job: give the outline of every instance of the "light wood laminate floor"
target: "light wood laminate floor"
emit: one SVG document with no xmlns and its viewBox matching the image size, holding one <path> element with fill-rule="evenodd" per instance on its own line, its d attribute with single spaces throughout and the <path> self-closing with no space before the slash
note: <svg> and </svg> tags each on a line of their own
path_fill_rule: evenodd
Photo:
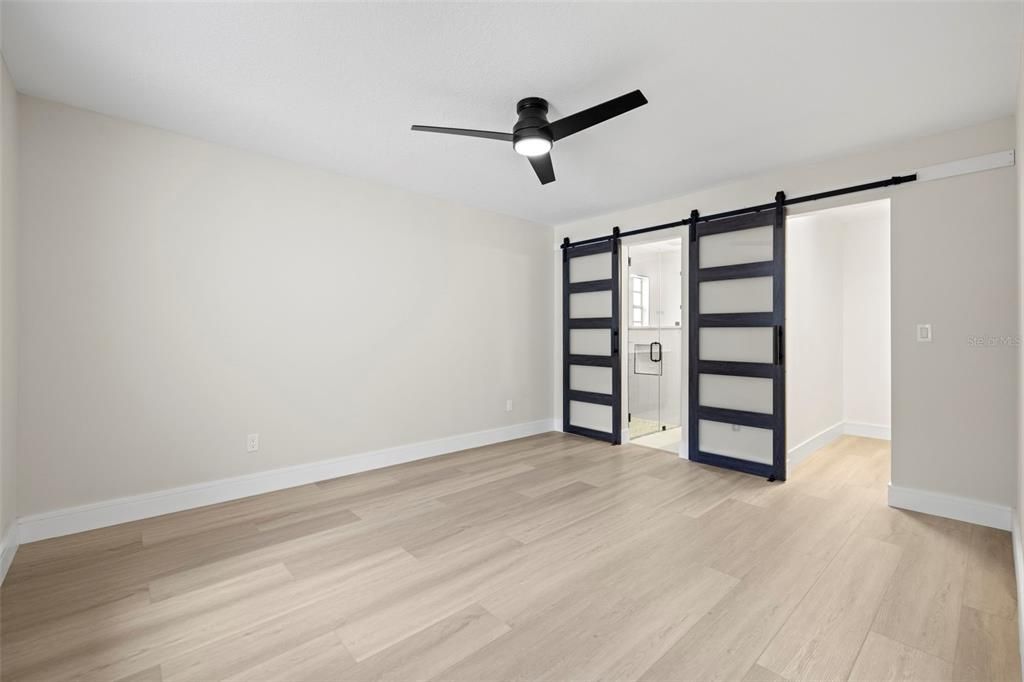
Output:
<svg viewBox="0 0 1024 682">
<path fill-rule="evenodd" d="M 885 441 L 845 437 L 806 460 L 784 485 L 690 463 L 668 453 L 636 446 L 614 447 L 576 437 L 552 433 L 192 511 L 22 546 L 0 594 L 0 671 L 3 679 L 172 680 L 803 680 L 1020 680 L 1014 577 L 1009 533 L 888 508 L 885 503 L 890 451 Z"/>
</svg>

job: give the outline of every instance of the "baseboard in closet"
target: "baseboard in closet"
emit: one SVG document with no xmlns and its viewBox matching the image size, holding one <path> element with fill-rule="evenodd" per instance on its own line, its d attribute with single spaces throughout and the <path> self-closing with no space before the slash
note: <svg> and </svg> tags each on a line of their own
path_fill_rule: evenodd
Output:
<svg viewBox="0 0 1024 682">
<path fill-rule="evenodd" d="M 808 456 L 842 436 L 845 432 L 843 422 L 838 422 L 799 444 L 789 449 L 787 453 L 787 465 L 792 468 L 805 460 Z"/>
<path fill-rule="evenodd" d="M 891 426 L 866 423 L 854 422 L 847 421 L 844 425 L 844 434 L 849 435 L 880 439 L 887 440 L 891 440 Z"/>
</svg>

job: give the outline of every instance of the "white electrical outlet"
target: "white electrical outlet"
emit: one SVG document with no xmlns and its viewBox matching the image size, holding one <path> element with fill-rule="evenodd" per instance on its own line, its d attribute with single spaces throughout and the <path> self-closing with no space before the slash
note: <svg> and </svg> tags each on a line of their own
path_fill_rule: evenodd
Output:
<svg viewBox="0 0 1024 682">
<path fill-rule="evenodd" d="M 512 412 L 513 410 L 513 403 L 512 399 L 508 399 L 506 402 L 506 412 Z"/>
<path fill-rule="evenodd" d="M 259 434 L 257 433 L 247 435 L 247 452 L 254 452 L 258 451 L 259 447 Z"/>
<path fill-rule="evenodd" d="M 932 342 L 932 328 L 931 324 L 917 324 L 916 331 L 916 338 L 918 342 Z"/>
</svg>

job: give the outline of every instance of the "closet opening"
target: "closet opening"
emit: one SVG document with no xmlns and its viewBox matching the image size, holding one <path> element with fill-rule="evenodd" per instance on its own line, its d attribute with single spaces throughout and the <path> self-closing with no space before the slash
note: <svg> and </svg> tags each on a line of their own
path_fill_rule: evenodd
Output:
<svg viewBox="0 0 1024 682">
<path fill-rule="evenodd" d="M 789 467 L 797 467 L 810 455 L 824 448 L 856 447 L 867 456 L 887 457 L 891 438 L 890 201 L 885 199 L 790 216 L 787 222 L 787 286 L 786 290 L 787 364 L 787 450 Z M 841 436 L 877 438 L 876 446 Z"/>
</svg>

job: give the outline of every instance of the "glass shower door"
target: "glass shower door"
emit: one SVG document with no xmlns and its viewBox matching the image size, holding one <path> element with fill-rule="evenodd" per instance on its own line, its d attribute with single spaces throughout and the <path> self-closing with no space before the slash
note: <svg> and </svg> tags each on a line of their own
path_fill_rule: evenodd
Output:
<svg viewBox="0 0 1024 682">
<path fill-rule="evenodd" d="M 628 322 L 629 362 L 628 373 L 629 435 L 631 440 L 662 430 L 662 405 L 664 357 L 657 300 L 657 279 L 653 271 L 647 271 L 645 275 L 633 270 L 632 258 L 630 262 L 629 295 L 627 316 Z"/>
</svg>

